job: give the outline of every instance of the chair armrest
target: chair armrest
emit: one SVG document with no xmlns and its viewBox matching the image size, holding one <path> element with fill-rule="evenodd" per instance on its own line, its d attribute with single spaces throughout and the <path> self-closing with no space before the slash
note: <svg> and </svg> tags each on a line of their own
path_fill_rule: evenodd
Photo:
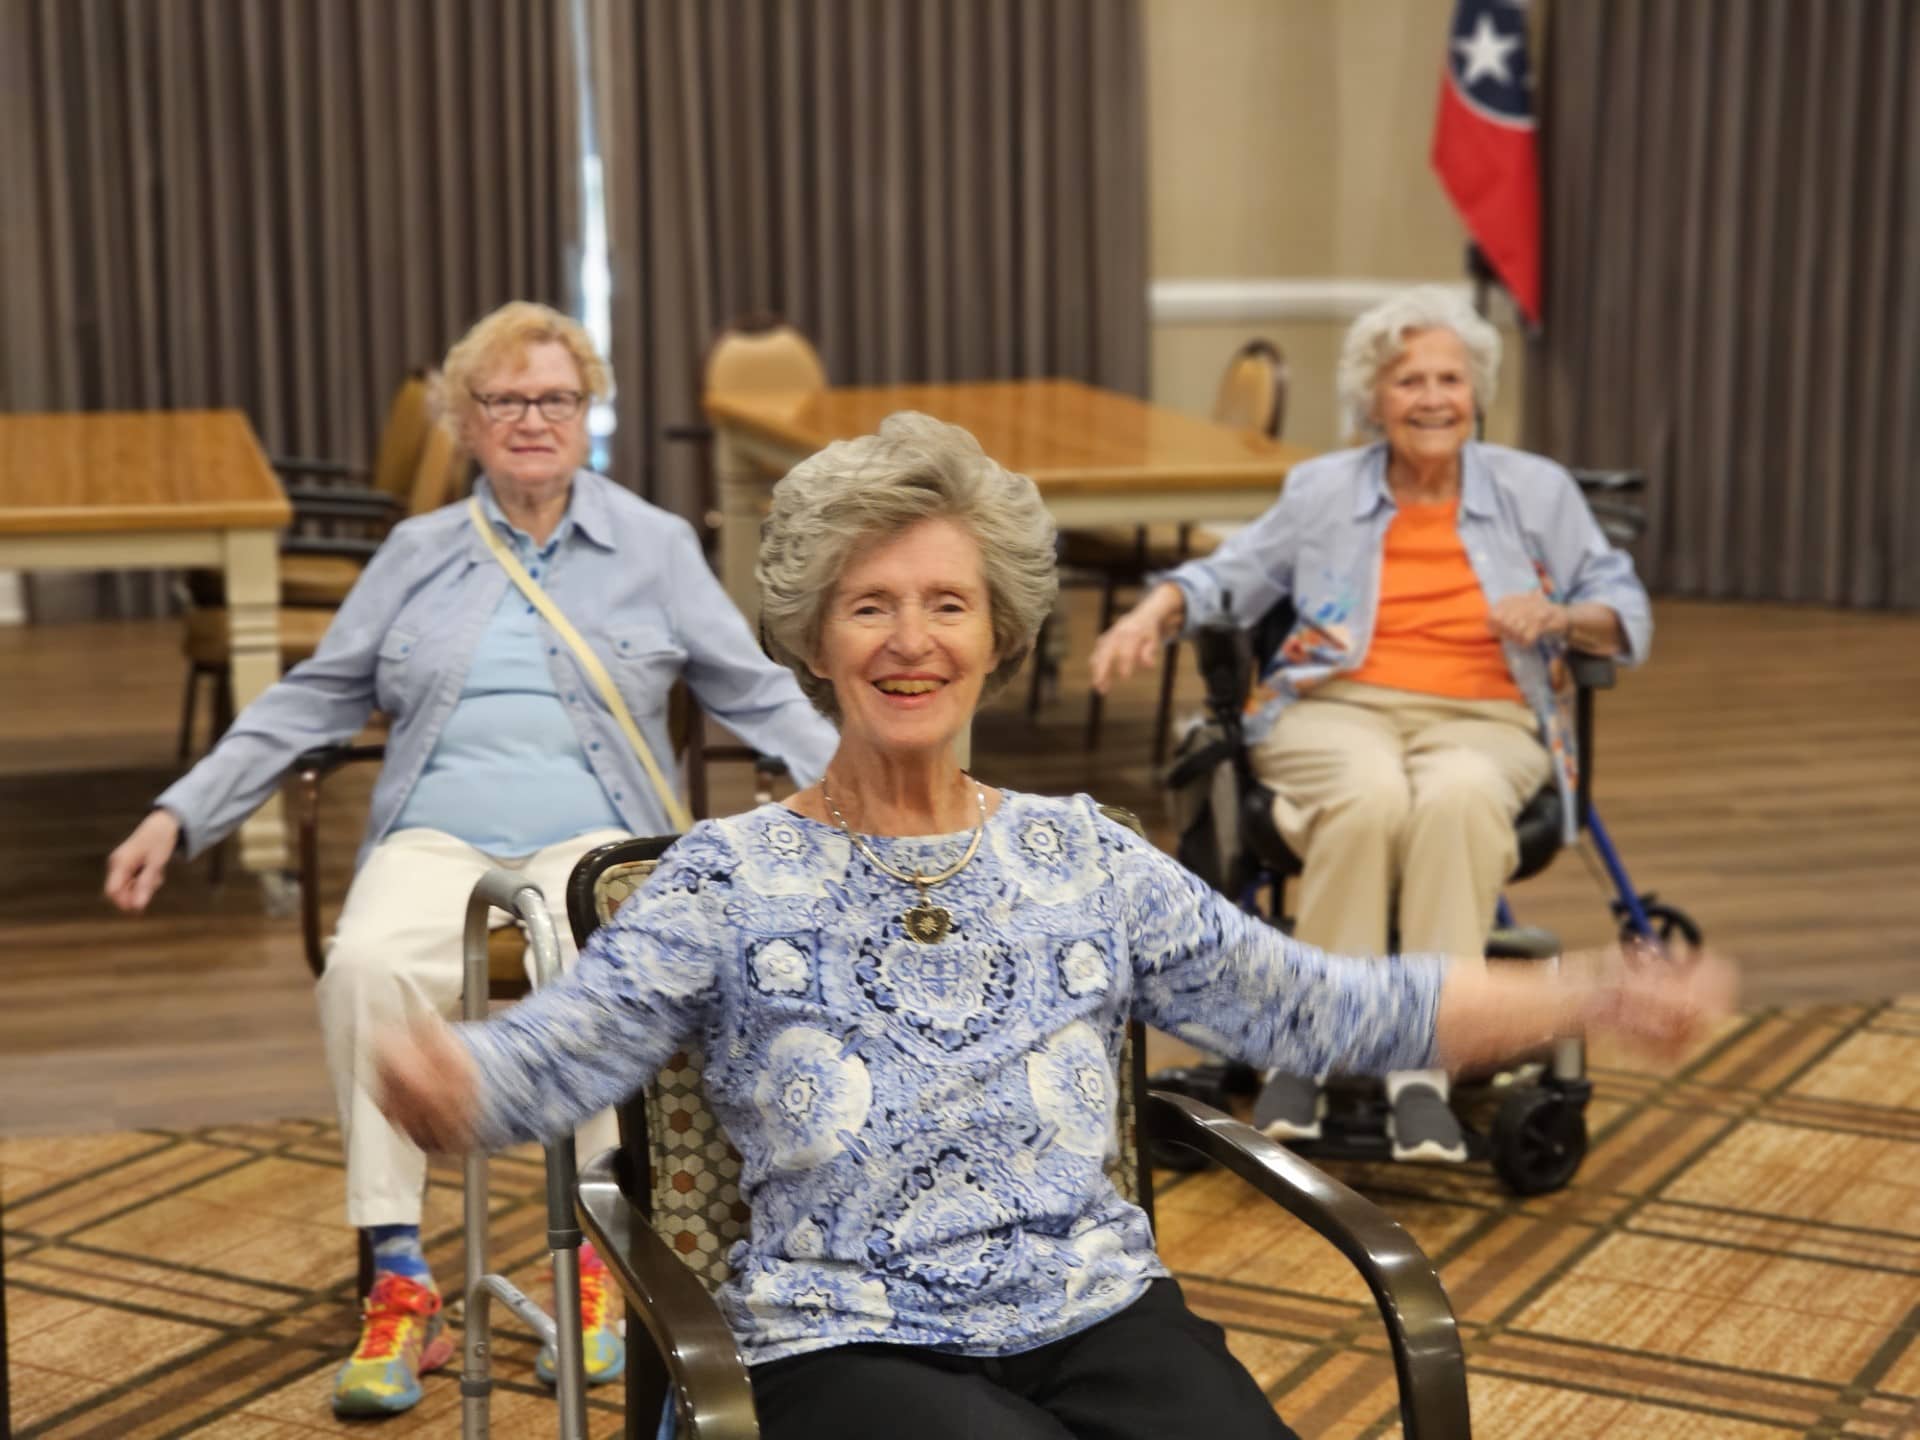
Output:
<svg viewBox="0 0 1920 1440">
<path fill-rule="evenodd" d="M 270 456 L 267 463 L 280 475 L 318 475 L 340 477 L 365 477 L 370 473 L 368 467 L 343 461 L 316 457 L 286 456 Z"/>
<path fill-rule="evenodd" d="M 300 888 L 301 926 L 305 958 L 316 981 L 323 973 L 325 958 L 320 925 L 318 833 L 319 787 L 326 775 L 345 764 L 384 759 L 384 746 L 338 743 L 309 749 L 298 756 L 291 767 L 296 833 L 296 862 Z"/>
<path fill-rule="evenodd" d="M 1569 670 L 1577 687 L 1589 690 L 1613 689 L 1617 678 L 1617 669 L 1612 657 L 1585 653 L 1578 651 L 1569 651 L 1567 655 Z"/>
<path fill-rule="evenodd" d="M 290 496 L 297 520 L 334 519 L 364 524 L 385 526 L 401 516 L 401 507 L 398 502 L 383 494 L 372 494 L 344 490 L 337 493 L 317 492 L 303 489 L 303 494 Z"/>
<path fill-rule="evenodd" d="M 1583 493 L 1589 496 L 1631 494 L 1643 493 L 1646 488 L 1646 474 L 1642 471 L 1627 469 L 1575 468 L 1569 472 Z"/>
<path fill-rule="evenodd" d="M 591 1160 L 582 1171 L 575 1191 L 580 1221 L 646 1330 L 669 1375 L 672 1401 L 684 1427 L 673 1433 L 712 1439 L 742 1440 L 759 1434 L 748 1371 L 733 1335 L 715 1303 L 696 1276 L 672 1252 L 621 1191 L 616 1176 L 617 1151 L 609 1150 Z"/>
<path fill-rule="evenodd" d="M 296 757 L 292 769 L 297 778 L 303 781 L 310 779 L 317 781 L 344 764 L 384 760 L 384 744 L 357 745 L 348 743 L 336 743 L 307 750 Z"/>
<path fill-rule="evenodd" d="M 289 499 L 297 503 L 308 500 L 338 500 L 382 507 L 398 507 L 401 502 L 395 497 L 362 484 L 344 485 L 321 485 L 290 483 L 283 483 L 282 489 Z"/>
<path fill-rule="evenodd" d="M 357 507 L 379 512 L 396 512 L 405 507 L 400 498 L 383 491 L 353 486 L 284 485 L 282 490 L 295 505 L 311 502 L 329 502 Z"/>
<path fill-rule="evenodd" d="M 1430 1262 L 1405 1230 L 1366 1199 L 1251 1127 L 1185 1096 L 1155 1090 L 1145 1099 L 1147 1131 L 1156 1141 L 1192 1147 L 1245 1180 L 1333 1244 L 1365 1279 L 1387 1328 L 1399 1383 L 1401 1419 L 1406 1440 L 1462 1440 L 1471 1433 L 1465 1366 L 1454 1314 Z"/>
<path fill-rule="evenodd" d="M 1571 473 L 1596 520 L 1611 544 L 1624 547 L 1634 542 L 1646 530 L 1647 518 L 1644 504 L 1639 497 L 1644 496 L 1647 486 L 1645 472 L 1629 470 L 1573 469 Z"/>
<path fill-rule="evenodd" d="M 1203 683 L 1208 714 L 1237 740 L 1239 733 L 1239 721 L 1254 671 L 1255 660 L 1247 633 L 1230 619 L 1222 618 L 1201 625 L 1190 636 L 1196 664 Z"/>
</svg>

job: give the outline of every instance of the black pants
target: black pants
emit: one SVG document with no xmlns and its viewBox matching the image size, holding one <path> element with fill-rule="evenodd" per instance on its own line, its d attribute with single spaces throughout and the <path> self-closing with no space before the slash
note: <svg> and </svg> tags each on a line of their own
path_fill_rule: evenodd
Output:
<svg viewBox="0 0 1920 1440">
<path fill-rule="evenodd" d="M 1158 1279 L 1127 1309 L 1075 1335 L 1022 1354 L 996 1358 L 959 1357 L 925 1349 L 876 1343 L 850 1345 L 753 1366 L 750 1373 L 763 1440 L 892 1440 L 1175 1440 L 1186 1435 L 1214 1440 L 1297 1440 L 1250 1375 L 1226 1348 L 1222 1328 L 1191 1313 L 1173 1279 Z"/>
</svg>

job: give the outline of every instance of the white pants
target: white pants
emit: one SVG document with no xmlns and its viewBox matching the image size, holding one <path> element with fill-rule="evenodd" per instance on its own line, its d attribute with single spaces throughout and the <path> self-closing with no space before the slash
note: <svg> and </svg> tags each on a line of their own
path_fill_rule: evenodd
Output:
<svg viewBox="0 0 1920 1440">
<path fill-rule="evenodd" d="M 565 883 L 576 861 L 591 848 L 626 836 L 621 830 L 591 831 L 515 860 L 499 860 L 443 832 L 416 827 L 393 833 L 374 849 L 351 883 L 316 994 L 346 1155 L 348 1221 L 356 1227 L 421 1222 L 427 1157 L 381 1113 L 373 1086 L 372 1047 L 382 1034 L 427 1011 L 451 1018 L 459 1008 L 463 980 L 462 922 L 473 885 L 487 869 L 498 866 L 518 872 L 540 888 L 552 913 L 564 965 L 576 958 L 565 908 Z M 614 1116 L 608 1111 L 586 1123 L 576 1137 L 583 1161 L 618 1142 Z"/>
</svg>

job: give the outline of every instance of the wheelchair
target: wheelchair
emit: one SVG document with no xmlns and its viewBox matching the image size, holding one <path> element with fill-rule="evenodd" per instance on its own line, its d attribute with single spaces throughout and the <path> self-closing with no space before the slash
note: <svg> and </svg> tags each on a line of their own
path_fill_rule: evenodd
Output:
<svg viewBox="0 0 1920 1440">
<path fill-rule="evenodd" d="M 1179 813 L 1177 856 L 1189 869 L 1248 910 L 1289 929 L 1284 888 L 1303 868 L 1273 822 L 1274 795 L 1253 773 L 1243 730 L 1245 696 L 1294 626 L 1293 606 L 1284 599 L 1247 631 L 1227 620 L 1200 628 L 1193 640 L 1205 691 L 1205 717 L 1190 727 L 1164 778 Z M 1525 1196 L 1557 1191 L 1572 1180 L 1587 1151 L 1585 1109 L 1591 1095 L 1582 1039 L 1567 1036 L 1484 1086 L 1460 1085 L 1453 1095 L 1471 1161 L 1488 1161 L 1510 1192 Z M 1698 947 L 1703 933 L 1686 911 L 1636 889 L 1592 801 L 1595 694 L 1615 684 L 1615 666 L 1605 657 L 1572 654 L 1567 658 L 1575 689 L 1575 733 L 1581 762 L 1575 796 L 1576 821 L 1584 852 L 1611 889 L 1607 902 L 1622 942 L 1645 942 L 1663 953 L 1676 938 Z M 1287 1142 L 1310 1159 L 1391 1160 L 1387 1107 L 1378 1081 L 1334 1076 L 1326 1087 L 1327 1108 L 1319 1140 Z M 1517 862 L 1510 881 L 1521 881 L 1546 869 L 1562 846 L 1564 810 L 1558 787 L 1549 779 L 1515 818 Z M 1637 536 L 1645 520 L 1634 498 L 1645 486 L 1637 472 L 1577 471 L 1573 474 L 1609 541 L 1622 546 Z M 1260 1076 L 1243 1065 L 1201 1064 L 1157 1072 L 1149 1083 L 1220 1107 L 1257 1092 Z M 1551 931 L 1518 925 L 1505 895 L 1501 896 L 1487 948 L 1489 960 L 1553 962 L 1563 948 Z M 1471 1122 L 1492 1101 L 1492 1121 L 1486 1130 Z M 1165 1163 L 1193 1167 L 1189 1157 L 1168 1155 Z"/>
</svg>

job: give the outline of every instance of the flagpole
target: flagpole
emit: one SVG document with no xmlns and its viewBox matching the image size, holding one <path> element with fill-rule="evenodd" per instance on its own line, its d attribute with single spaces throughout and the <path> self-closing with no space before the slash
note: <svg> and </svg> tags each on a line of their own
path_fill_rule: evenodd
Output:
<svg viewBox="0 0 1920 1440">
<path fill-rule="evenodd" d="M 1472 283 L 1474 310 L 1483 319 L 1490 319 L 1491 286 L 1500 282 L 1495 271 L 1477 242 L 1469 239 L 1465 247 L 1465 264 Z M 1485 440 L 1486 413 L 1476 404 L 1474 439 Z"/>
<path fill-rule="evenodd" d="M 1490 287 L 1499 281 L 1496 273 L 1484 253 L 1476 242 L 1469 240 L 1465 248 L 1465 258 L 1466 268 L 1473 285 L 1473 304 L 1476 312 L 1484 319 L 1490 319 Z"/>
</svg>

